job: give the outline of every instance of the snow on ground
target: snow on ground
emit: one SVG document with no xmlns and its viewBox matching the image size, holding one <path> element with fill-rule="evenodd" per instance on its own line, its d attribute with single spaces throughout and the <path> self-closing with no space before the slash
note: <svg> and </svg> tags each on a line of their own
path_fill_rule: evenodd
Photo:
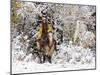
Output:
<svg viewBox="0 0 100 75">
<path fill-rule="evenodd" d="M 20 42 L 19 40 L 20 36 L 19 36 L 17 37 L 16 37 L 12 43 L 12 73 L 23 73 L 38 72 L 54 71 L 70 70 L 88 69 L 94 69 L 95 67 L 95 56 L 94 58 L 93 53 L 90 48 L 85 49 L 79 46 L 76 46 L 71 44 L 67 45 L 63 43 L 62 44 L 57 46 L 59 49 L 59 51 L 55 52 L 54 53 L 52 57 L 52 62 L 51 64 L 47 62 L 42 64 L 37 63 L 37 60 L 39 59 L 32 60 L 32 54 L 30 54 L 23 60 L 19 60 L 20 57 L 20 59 L 25 56 L 25 53 L 21 50 L 21 46 L 22 47 Z"/>
<path fill-rule="evenodd" d="M 79 64 L 75 65 L 66 63 L 64 64 L 51 64 L 49 63 L 39 64 L 32 62 L 27 62 L 29 63 L 24 62 L 20 62 L 17 64 L 11 64 L 13 65 L 12 69 L 12 73 L 26 73 L 37 72 L 41 72 L 54 71 L 58 71 L 69 70 L 73 70 L 86 69 L 94 69 L 95 65 L 93 64 L 83 64 L 85 65 Z"/>
</svg>

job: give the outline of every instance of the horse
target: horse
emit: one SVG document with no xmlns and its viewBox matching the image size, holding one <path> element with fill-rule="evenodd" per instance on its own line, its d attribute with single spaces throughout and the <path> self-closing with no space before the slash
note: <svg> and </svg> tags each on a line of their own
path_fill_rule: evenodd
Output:
<svg viewBox="0 0 100 75">
<path fill-rule="evenodd" d="M 53 54 L 55 49 L 56 49 L 56 41 L 53 37 L 53 33 L 51 32 L 46 31 L 48 30 L 48 25 L 47 27 L 48 23 L 46 22 L 42 22 L 42 33 L 41 38 L 39 42 L 40 47 L 40 51 L 43 53 L 41 53 L 43 57 L 43 61 L 42 59 L 40 59 L 41 63 L 44 63 L 46 60 L 50 63 L 52 63 L 51 60 Z"/>
</svg>

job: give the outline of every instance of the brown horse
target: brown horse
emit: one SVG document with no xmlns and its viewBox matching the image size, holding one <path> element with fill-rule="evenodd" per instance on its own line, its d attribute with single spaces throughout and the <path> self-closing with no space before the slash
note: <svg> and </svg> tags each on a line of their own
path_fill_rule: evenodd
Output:
<svg viewBox="0 0 100 75">
<path fill-rule="evenodd" d="M 41 40 L 39 42 L 40 48 L 40 52 L 41 50 L 43 57 L 43 61 L 41 58 L 40 61 L 44 63 L 46 60 L 50 62 L 51 64 L 51 59 L 54 51 L 56 48 L 56 42 L 54 38 L 53 37 L 53 33 L 51 32 L 46 31 L 48 30 L 48 26 L 47 22 L 42 22 L 42 31 Z"/>
</svg>

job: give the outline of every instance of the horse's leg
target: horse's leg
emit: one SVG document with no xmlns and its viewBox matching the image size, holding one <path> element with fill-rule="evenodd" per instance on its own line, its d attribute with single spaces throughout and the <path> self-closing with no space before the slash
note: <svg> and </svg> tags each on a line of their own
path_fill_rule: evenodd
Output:
<svg viewBox="0 0 100 75">
<path fill-rule="evenodd" d="M 43 62 L 42 61 L 42 57 L 40 53 L 39 56 L 40 61 L 41 65 Z"/>
<path fill-rule="evenodd" d="M 48 59 L 49 63 L 52 63 L 51 59 L 55 48 L 55 44 L 53 42 L 50 48 L 49 46 L 48 55 Z"/>
<path fill-rule="evenodd" d="M 49 63 L 53 63 L 51 61 L 51 56 L 47 56 Z"/>
<path fill-rule="evenodd" d="M 43 63 L 45 63 L 46 57 L 46 55 L 43 55 Z"/>
<path fill-rule="evenodd" d="M 39 59 L 39 63 L 42 63 L 41 57 L 39 52 L 35 52 L 34 54 L 36 54 Z"/>
<path fill-rule="evenodd" d="M 42 63 L 42 59 L 41 50 L 40 40 L 37 40 L 36 44 L 37 46 L 37 50 L 36 48 L 37 52 L 36 52 L 38 59 L 39 57 L 39 63 Z"/>
<path fill-rule="evenodd" d="M 52 33 L 48 33 L 49 42 L 49 46 L 51 46 L 53 41 L 53 34 Z"/>
</svg>

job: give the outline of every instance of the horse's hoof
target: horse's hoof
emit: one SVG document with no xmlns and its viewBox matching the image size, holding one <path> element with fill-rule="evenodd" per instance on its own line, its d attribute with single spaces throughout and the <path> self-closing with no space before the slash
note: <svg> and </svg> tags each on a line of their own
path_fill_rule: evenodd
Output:
<svg viewBox="0 0 100 75">
<path fill-rule="evenodd" d="M 52 63 L 50 60 L 49 63 Z"/>
</svg>

